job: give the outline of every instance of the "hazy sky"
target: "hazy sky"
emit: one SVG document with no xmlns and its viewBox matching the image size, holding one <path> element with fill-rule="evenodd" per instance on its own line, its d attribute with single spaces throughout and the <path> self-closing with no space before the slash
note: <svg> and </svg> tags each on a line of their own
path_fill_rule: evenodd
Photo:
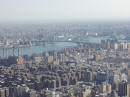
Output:
<svg viewBox="0 0 130 97">
<path fill-rule="evenodd" d="M 44 21 L 58 21 L 65 20 L 69 21 L 74 20 L 119 20 L 130 19 L 130 0 L 0 0 L 0 22 L 3 21 Z"/>
</svg>

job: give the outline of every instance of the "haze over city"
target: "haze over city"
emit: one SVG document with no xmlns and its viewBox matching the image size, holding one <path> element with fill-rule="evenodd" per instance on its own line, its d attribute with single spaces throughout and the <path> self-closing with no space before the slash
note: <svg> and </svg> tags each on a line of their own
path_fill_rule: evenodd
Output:
<svg viewBox="0 0 130 97">
<path fill-rule="evenodd" d="M 129 3 L 130 5 L 130 0 L 0 0 L 0 14 L 1 14 L 0 18 L 0 22 L 30 22 L 34 21 L 37 22 L 44 21 L 42 22 L 67 21 L 107 21 L 111 20 L 112 21 L 117 21 L 130 20 L 130 8 Z"/>
</svg>

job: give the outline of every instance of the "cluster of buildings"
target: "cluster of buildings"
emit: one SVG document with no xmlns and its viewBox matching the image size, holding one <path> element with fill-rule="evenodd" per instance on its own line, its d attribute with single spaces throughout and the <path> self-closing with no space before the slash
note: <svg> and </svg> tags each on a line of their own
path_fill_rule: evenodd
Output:
<svg viewBox="0 0 130 97">
<path fill-rule="evenodd" d="M 75 47 L 67 48 L 60 50 L 53 51 L 40 54 L 36 54 L 31 56 L 26 56 L 28 55 L 16 57 L 15 58 L 11 57 L 14 61 L 7 66 L 0 66 L 0 97 L 130 97 L 130 43 L 124 43 L 118 42 L 114 40 L 109 40 L 105 41 L 102 41 L 101 44 L 86 44 Z M 120 49 L 119 50 L 120 46 L 124 47 Z M 10 61 L 5 61 L 8 62 Z"/>
<path fill-rule="evenodd" d="M 125 50 L 129 50 L 130 52 L 130 42 L 126 42 L 122 41 L 118 42 L 117 40 L 112 40 L 108 39 L 106 40 L 102 40 L 101 43 L 101 47 L 104 49 L 109 49 L 122 50 L 122 51 Z"/>
</svg>

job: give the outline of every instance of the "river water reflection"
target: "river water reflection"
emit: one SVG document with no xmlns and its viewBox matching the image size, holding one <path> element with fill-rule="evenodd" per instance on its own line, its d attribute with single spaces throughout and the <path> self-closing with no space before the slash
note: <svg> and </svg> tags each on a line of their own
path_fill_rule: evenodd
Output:
<svg viewBox="0 0 130 97">
<path fill-rule="evenodd" d="M 59 50 L 65 48 L 77 46 L 77 44 L 76 43 L 68 42 L 55 42 L 53 43 L 49 43 L 44 45 L 38 46 L 33 46 L 29 47 L 19 48 L 19 55 L 31 55 L 35 53 L 38 54 L 44 52 L 56 50 Z M 5 53 L 3 55 L 3 49 L 0 49 L 0 56 L 9 56 L 13 55 L 13 49 L 9 48 L 11 49 L 7 49 Z M 15 49 L 14 52 L 15 55 L 18 55 L 18 49 Z"/>
</svg>

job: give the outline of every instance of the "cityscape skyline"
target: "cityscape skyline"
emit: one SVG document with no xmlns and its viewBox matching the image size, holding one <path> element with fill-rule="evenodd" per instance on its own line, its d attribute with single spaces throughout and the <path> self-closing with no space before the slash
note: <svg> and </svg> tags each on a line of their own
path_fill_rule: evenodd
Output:
<svg viewBox="0 0 130 97">
<path fill-rule="evenodd" d="M 130 1 L 128 0 L 36 0 L 0 0 L 0 67 L 0 97 L 130 97 L 130 5 L 129 7 Z"/>
</svg>

